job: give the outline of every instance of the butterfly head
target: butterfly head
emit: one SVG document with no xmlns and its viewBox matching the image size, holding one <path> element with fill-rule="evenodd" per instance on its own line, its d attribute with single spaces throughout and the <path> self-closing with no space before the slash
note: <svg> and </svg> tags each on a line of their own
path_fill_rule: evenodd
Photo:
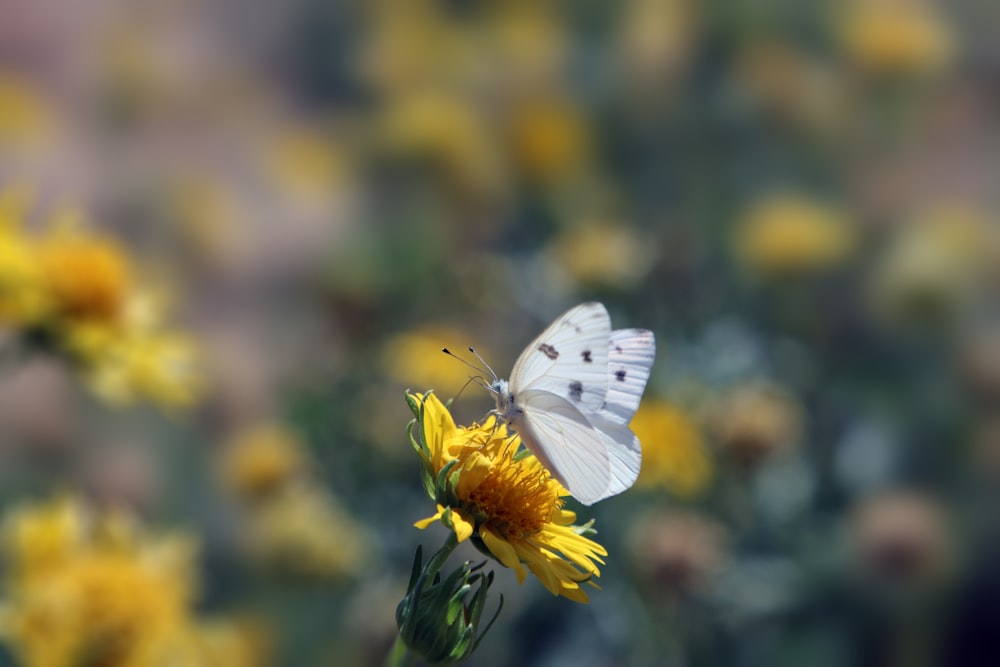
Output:
<svg viewBox="0 0 1000 667">
<path fill-rule="evenodd" d="M 494 396 L 496 403 L 495 413 L 505 421 L 509 421 L 511 417 L 515 415 L 517 411 L 514 403 L 515 395 L 510 391 L 508 381 L 503 379 L 497 378 L 488 387 L 489 391 Z"/>
</svg>

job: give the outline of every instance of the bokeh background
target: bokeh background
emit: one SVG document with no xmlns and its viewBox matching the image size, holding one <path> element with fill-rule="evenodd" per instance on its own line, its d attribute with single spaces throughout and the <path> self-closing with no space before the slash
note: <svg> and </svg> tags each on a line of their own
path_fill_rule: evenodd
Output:
<svg viewBox="0 0 1000 667">
<path fill-rule="evenodd" d="M 503 376 L 527 341 L 563 310 L 583 300 L 602 300 L 617 326 L 655 330 L 658 357 L 634 427 L 644 445 L 644 468 L 636 488 L 591 508 L 570 505 L 595 524 L 610 556 L 589 605 L 575 605 L 497 566 L 506 608 L 469 665 L 893 666 L 995 664 L 1000 626 L 998 486 L 1000 482 L 1000 247 L 997 236 L 1000 48 L 996 7 L 985 1 L 860 0 L 847 2 L 640 0 L 618 2 L 450 1 L 8 0 L 0 4 L 0 497 L 3 515 L 0 623 L 5 665 L 379 665 L 388 651 L 415 546 L 437 549 L 444 529 L 415 530 L 413 521 L 432 514 L 406 434 L 405 388 L 459 396 L 452 409 L 463 424 L 482 418 L 492 404 L 464 367 L 439 352 L 474 345 Z"/>
</svg>

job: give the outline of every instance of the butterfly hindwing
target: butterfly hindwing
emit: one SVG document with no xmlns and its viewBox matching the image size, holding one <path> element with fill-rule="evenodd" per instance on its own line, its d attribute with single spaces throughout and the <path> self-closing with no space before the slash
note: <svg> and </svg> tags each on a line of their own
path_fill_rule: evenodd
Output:
<svg viewBox="0 0 1000 667">
<path fill-rule="evenodd" d="M 620 493 L 631 487 L 638 477 L 641 467 L 642 456 L 640 443 L 638 438 L 627 425 L 606 419 L 602 414 L 587 416 L 595 430 L 600 433 L 608 452 L 610 468 L 610 474 L 609 485 L 601 497 L 609 497 Z"/>
<path fill-rule="evenodd" d="M 521 412 L 508 421 L 516 431 L 525 445 L 549 471 L 581 503 L 589 505 L 609 495 L 608 490 L 612 483 L 612 467 L 606 439 L 574 405 L 560 396 L 543 390 L 522 390 Z"/>
<path fill-rule="evenodd" d="M 585 414 L 599 411 L 605 403 L 608 381 L 608 341 L 611 334 L 610 318 L 602 303 L 588 302 L 575 307 L 558 318 L 533 341 L 522 353 L 515 364 L 509 380 L 510 389 L 517 403 L 522 404 L 519 394 L 525 390 L 542 390 L 560 397 Z"/>
<path fill-rule="evenodd" d="M 601 407 L 600 414 L 610 422 L 626 425 L 630 422 L 638 407 L 649 376 L 655 355 L 655 340 L 653 332 L 645 329 L 624 329 L 613 331 L 610 335 L 608 345 L 608 364 L 607 368 L 608 386 L 604 403 Z"/>
</svg>

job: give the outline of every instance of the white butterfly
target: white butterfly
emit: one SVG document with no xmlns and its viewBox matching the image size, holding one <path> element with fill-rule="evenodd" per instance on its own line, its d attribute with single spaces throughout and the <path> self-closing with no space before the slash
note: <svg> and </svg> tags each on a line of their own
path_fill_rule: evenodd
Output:
<svg viewBox="0 0 1000 667">
<path fill-rule="evenodd" d="M 508 381 L 495 378 L 489 389 L 496 397 L 496 413 L 550 472 L 579 501 L 587 505 L 622 492 L 635 482 L 641 466 L 640 442 L 628 425 L 639 405 L 655 357 L 655 341 L 652 331 L 640 329 L 611 330 L 610 318 L 602 303 L 588 302 L 577 306 L 560 316 L 521 352 Z"/>
</svg>

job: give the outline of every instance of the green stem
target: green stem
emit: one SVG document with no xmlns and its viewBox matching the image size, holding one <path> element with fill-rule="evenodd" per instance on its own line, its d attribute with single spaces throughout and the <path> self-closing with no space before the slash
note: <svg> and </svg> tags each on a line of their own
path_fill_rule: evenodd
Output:
<svg viewBox="0 0 1000 667">
<path fill-rule="evenodd" d="M 407 667 L 413 664 L 414 659 L 413 655 L 406 646 L 401 637 L 397 635 L 391 650 L 385 662 L 385 667 Z"/>
<path fill-rule="evenodd" d="M 434 555 L 425 568 L 424 572 L 430 577 L 435 573 L 440 570 L 458 544 L 457 536 L 454 531 L 449 531 L 448 536 L 440 549 Z"/>
</svg>

